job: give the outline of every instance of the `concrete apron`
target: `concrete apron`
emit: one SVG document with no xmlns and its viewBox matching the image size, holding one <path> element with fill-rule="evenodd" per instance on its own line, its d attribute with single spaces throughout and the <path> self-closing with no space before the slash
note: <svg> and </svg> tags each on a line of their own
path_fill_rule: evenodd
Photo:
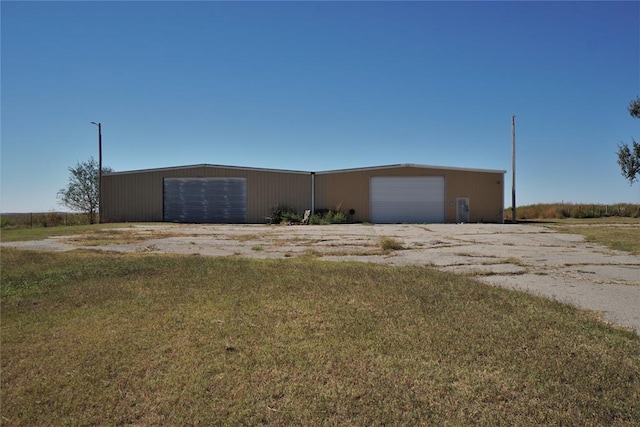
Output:
<svg viewBox="0 0 640 427">
<path fill-rule="evenodd" d="M 488 284 L 529 292 L 602 313 L 605 321 L 630 328 L 640 334 L 640 257 L 587 242 L 580 235 L 562 234 L 542 226 L 516 224 L 432 224 L 299 226 L 236 225 L 136 224 L 119 230 L 142 235 L 147 238 L 132 243 L 122 242 L 97 246 L 83 242 L 82 236 L 53 237 L 43 241 L 2 243 L 2 246 L 51 251 L 65 251 L 83 248 L 129 252 L 144 252 L 194 254 L 209 256 L 233 256 L 257 258 L 287 258 L 306 255 L 318 256 L 321 260 L 370 262 L 394 265 L 427 265 L 445 271 L 471 275 Z M 402 244 L 402 250 L 382 251 L 379 244 L 383 238 L 391 238 Z"/>
</svg>

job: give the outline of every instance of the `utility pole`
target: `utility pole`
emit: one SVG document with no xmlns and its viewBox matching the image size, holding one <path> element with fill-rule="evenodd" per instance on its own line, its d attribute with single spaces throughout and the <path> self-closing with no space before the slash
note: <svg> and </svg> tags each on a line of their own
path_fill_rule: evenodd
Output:
<svg viewBox="0 0 640 427">
<path fill-rule="evenodd" d="M 512 115 L 512 160 L 512 223 L 516 223 L 516 151 L 515 128 L 515 115 Z"/>
<path fill-rule="evenodd" d="M 101 126 L 101 122 L 90 122 L 98 127 L 98 134 L 99 156 L 99 173 L 98 194 L 98 223 L 102 223 L 102 145 Z"/>
</svg>

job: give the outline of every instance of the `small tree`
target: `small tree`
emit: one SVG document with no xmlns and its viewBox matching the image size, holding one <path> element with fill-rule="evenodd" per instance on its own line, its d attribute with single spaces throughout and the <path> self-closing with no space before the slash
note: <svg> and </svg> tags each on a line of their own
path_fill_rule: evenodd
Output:
<svg viewBox="0 0 640 427">
<path fill-rule="evenodd" d="M 630 102 L 628 106 L 628 110 L 631 116 L 636 118 L 640 118 L 640 97 L 637 97 L 636 99 Z"/>
<path fill-rule="evenodd" d="M 631 145 L 627 145 L 626 143 L 621 143 L 617 151 L 618 161 L 617 161 L 621 168 L 621 174 L 628 180 L 631 186 L 636 181 L 640 175 L 640 144 L 632 139 Z M 637 97 L 635 100 L 631 101 L 628 107 L 628 110 L 631 116 L 636 118 L 640 118 L 640 97 Z"/>
<path fill-rule="evenodd" d="M 617 154 L 618 156 L 618 163 L 621 168 L 621 174 L 629 181 L 631 186 L 637 180 L 640 175 L 640 144 L 634 140 L 632 140 L 632 145 L 630 146 L 626 144 L 620 144 Z"/>
<path fill-rule="evenodd" d="M 57 196 L 61 203 L 73 211 L 86 213 L 91 224 L 96 223 L 96 213 L 99 209 L 99 167 L 97 162 L 92 157 L 86 162 L 78 162 L 75 167 L 69 167 L 70 176 L 67 187 L 59 190 Z M 102 173 L 112 172 L 111 168 L 103 167 Z"/>
</svg>

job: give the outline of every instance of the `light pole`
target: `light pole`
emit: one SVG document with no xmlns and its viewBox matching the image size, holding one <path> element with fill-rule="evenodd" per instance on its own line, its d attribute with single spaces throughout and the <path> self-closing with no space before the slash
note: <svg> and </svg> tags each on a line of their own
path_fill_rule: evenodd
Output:
<svg viewBox="0 0 640 427">
<path fill-rule="evenodd" d="M 98 197 L 98 223 L 102 223 L 102 143 L 101 126 L 101 122 L 90 122 L 98 127 L 99 164 L 99 174 Z"/>
<path fill-rule="evenodd" d="M 515 127 L 515 114 L 512 117 L 512 223 L 516 223 L 516 150 Z"/>
</svg>

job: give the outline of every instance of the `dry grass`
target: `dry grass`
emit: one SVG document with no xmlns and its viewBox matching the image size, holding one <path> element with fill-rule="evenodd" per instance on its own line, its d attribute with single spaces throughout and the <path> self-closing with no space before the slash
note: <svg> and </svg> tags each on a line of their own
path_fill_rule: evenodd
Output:
<svg viewBox="0 0 640 427">
<path fill-rule="evenodd" d="M 153 230 L 150 231 L 137 229 L 124 230 L 116 229 L 116 230 L 108 228 L 85 232 L 74 237 L 68 239 L 69 242 L 79 246 L 96 246 L 113 245 L 137 243 L 143 242 L 152 239 L 163 239 L 171 237 L 192 237 L 195 235 L 188 235 L 177 233 L 160 232 Z"/>
<path fill-rule="evenodd" d="M 585 236 L 586 241 L 596 243 L 602 244 L 616 250 L 626 251 L 640 256 L 640 227 L 631 228 L 629 227 L 597 227 L 591 226 L 589 227 L 568 227 L 559 229 L 559 231 L 571 233 L 577 233 Z"/>
<path fill-rule="evenodd" d="M 580 218 L 592 218 L 608 220 L 632 219 L 636 219 L 640 218 L 640 205 L 636 204 L 621 203 L 609 205 L 597 204 L 563 203 L 547 203 L 545 204 L 538 204 L 518 206 L 516 210 L 516 219 L 521 220 L 544 219 Z M 512 212 L 510 208 L 505 208 L 505 221 L 511 221 L 512 217 Z"/>
<path fill-rule="evenodd" d="M 261 425 L 637 425 L 640 415 L 640 339 L 636 334 L 604 325 L 588 313 L 546 299 L 481 284 L 473 280 L 420 267 L 393 267 L 363 264 L 321 262 L 310 259 L 263 261 L 223 258 L 86 252 L 48 253 L 2 249 L 1 265 L 2 375 L 2 423 L 8 425 Z"/>
<path fill-rule="evenodd" d="M 507 258 L 498 258 L 494 260 L 482 262 L 483 265 L 494 265 L 509 264 L 522 267 L 527 267 L 527 264 L 522 260 L 518 258 L 514 257 L 509 257 Z"/>
<path fill-rule="evenodd" d="M 381 256 L 388 253 L 378 248 L 367 249 L 361 248 L 352 248 L 323 250 L 313 249 L 309 248 L 311 249 L 307 249 L 303 252 L 304 256 L 317 258 L 328 257 L 346 257 L 369 256 Z"/>
<path fill-rule="evenodd" d="M 527 274 L 527 270 L 511 271 L 497 271 L 485 269 L 475 270 L 465 273 L 465 276 L 472 277 L 478 277 L 499 276 L 514 276 Z"/>
<path fill-rule="evenodd" d="M 613 249 L 629 252 L 640 256 L 640 219 L 626 219 L 625 221 L 583 220 L 572 220 L 556 221 L 551 224 L 545 224 L 550 228 L 559 232 L 566 233 L 579 234 L 584 236 L 586 241 L 601 244 Z"/>
<path fill-rule="evenodd" d="M 66 236 L 82 234 L 93 234 L 106 231 L 110 229 L 132 227 L 132 224 L 114 223 L 108 224 L 79 225 L 71 226 L 42 227 L 34 228 L 0 229 L 0 239 L 5 242 L 15 241 L 40 240 L 53 236 Z"/>
<path fill-rule="evenodd" d="M 262 233 L 254 233 L 244 234 L 232 235 L 228 234 L 223 236 L 225 239 L 234 240 L 245 242 L 253 240 L 260 240 L 265 238 L 273 234 L 272 232 L 266 232 Z"/>
<path fill-rule="evenodd" d="M 394 238 L 388 237 L 384 237 L 380 240 L 379 244 L 380 248 L 385 251 L 389 251 L 398 250 L 404 249 L 404 246 L 402 242 Z"/>
<path fill-rule="evenodd" d="M 498 265 L 509 264 L 522 267 L 527 267 L 527 265 L 522 259 L 514 257 L 501 258 L 495 255 L 488 255 L 465 252 L 458 252 L 453 255 L 461 257 L 483 259 L 485 260 L 478 263 L 481 265 Z M 463 263 L 458 265 L 464 265 Z"/>
</svg>

